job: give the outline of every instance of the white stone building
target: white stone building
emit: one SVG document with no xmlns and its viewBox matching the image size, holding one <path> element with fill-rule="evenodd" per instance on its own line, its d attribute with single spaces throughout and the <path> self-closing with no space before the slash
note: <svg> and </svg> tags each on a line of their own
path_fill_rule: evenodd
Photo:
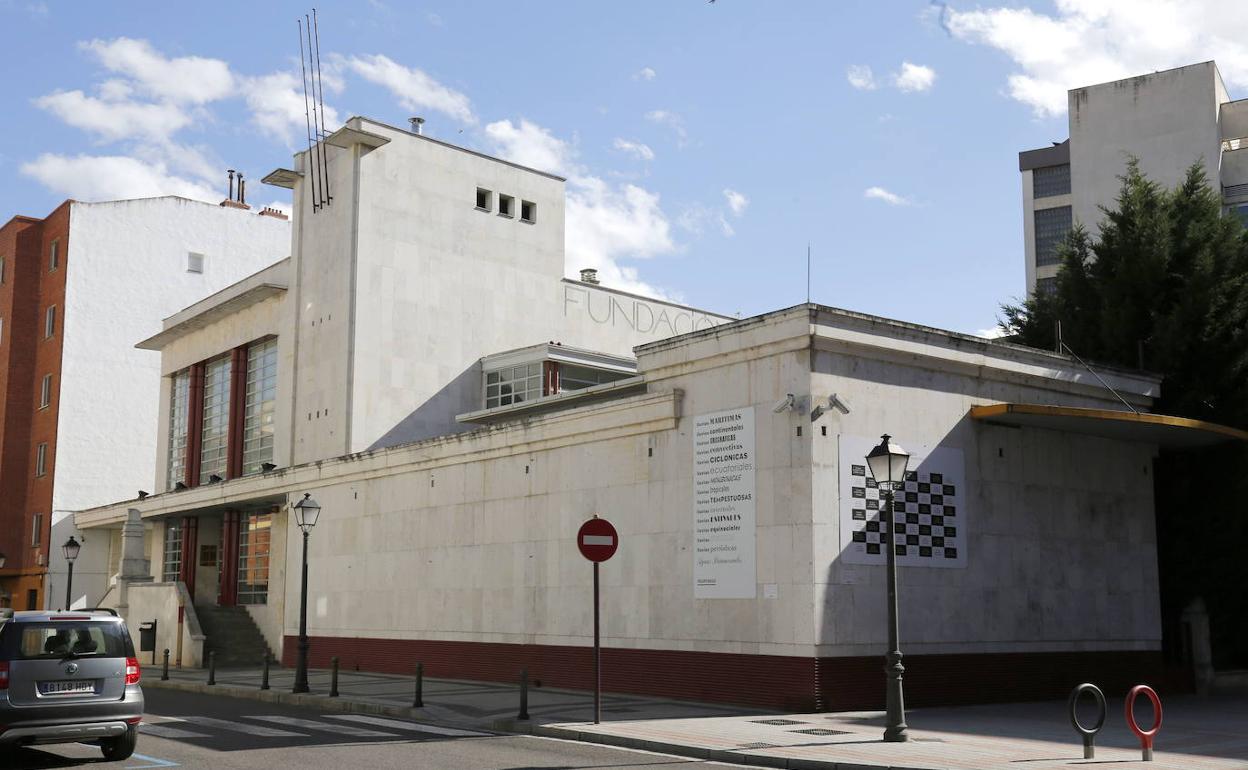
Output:
<svg viewBox="0 0 1248 770">
<path fill-rule="evenodd" d="M 202 661 L 204 645 L 229 656 L 239 651 L 198 623 L 224 605 L 253 619 L 268 646 L 291 663 L 298 626 L 300 537 L 288 506 L 310 493 L 323 508 L 309 539 L 308 625 L 314 666 L 337 654 L 346 666 L 407 673 L 420 661 L 429 675 L 511 681 L 523 665 L 549 686 L 585 687 L 589 681 L 591 567 L 576 550 L 576 528 L 595 513 L 615 523 L 620 552 L 602 566 L 606 689 L 799 709 L 873 705 L 880 697 L 880 659 L 886 632 L 878 489 L 863 471 L 865 451 L 887 430 L 915 456 L 899 496 L 903 636 L 915 704 L 983 699 L 969 668 L 998 677 L 994 697 L 1049 696 L 1096 669 L 1101 681 L 1120 681 L 1161 667 L 1151 465 L 1158 444 L 1224 440 L 1221 427 L 1128 412 L 1091 374 L 1054 354 L 810 304 L 737 321 L 563 277 L 561 180 L 356 117 L 329 139 L 331 204 L 312 210 L 308 167 L 270 175 L 295 189 L 293 256 L 178 313 L 141 346 L 162 351 L 160 494 L 85 511 L 76 519 L 89 533 L 131 522 L 131 548 L 146 548 L 152 575 L 124 575 L 115 597 L 132 624 L 161 619 L 159 645 L 190 666 Z M 1100 375 L 1141 412 L 1157 397 L 1157 378 L 1106 368 Z M 499 216 L 500 196 L 514 198 L 512 216 Z"/>
<path fill-rule="evenodd" d="M 1067 231 L 1079 223 L 1095 234 L 1102 218 L 1099 206 L 1113 206 L 1129 156 L 1138 158 L 1141 170 L 1151 179 L 1169 188 L 1179 184 L 1191 164 L 1202 161 L 1213 189 L 1221 191 L 1227 210 L 1248 219 L 1248 100 L 1231 101 L 1215 62 L 1211 61 L 1068 91 L 1069 139 L 1053 146 L 1018 153 L 1023 199 L 1027 292 L 1032 294 L 1038 284 L 1051 287 L 1059 266 L 1055 250 Z"/>
</svg>

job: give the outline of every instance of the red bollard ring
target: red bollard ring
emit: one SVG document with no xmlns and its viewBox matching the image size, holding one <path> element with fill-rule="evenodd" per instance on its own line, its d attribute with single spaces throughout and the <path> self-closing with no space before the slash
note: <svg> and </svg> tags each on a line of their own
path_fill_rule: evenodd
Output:
<svg viewBox="0 0 1248 770">
<path fill-rule="evenodd" d="M 1125 710 L 1126 720 L 1129 728 L 1140 738 L 1145 760 L 1152 760 L 1153 740 L 1162 723 L 1163 715 L 1161 702 L 1156 692 L 1150 687 L 1146 685 L 1137 685 L 1131 689 L 1126 699 Z M 1142 730 L 1136 722 L 1133 710 L 1135 699 L 1142 693 L 1147 695 L 1153 706 L 1155 719 L 1153 726 L 1148 730 Z"/>
</svg>

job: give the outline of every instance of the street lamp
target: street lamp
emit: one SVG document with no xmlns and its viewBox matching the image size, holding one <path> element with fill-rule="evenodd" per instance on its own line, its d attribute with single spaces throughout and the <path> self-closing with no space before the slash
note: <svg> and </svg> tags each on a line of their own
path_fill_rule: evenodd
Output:
<svg viewBox="0 0 1248 770">
<path fill-rule="evenodd" d="M 64 556 L 68 565 L 68 574 L 66 592 L 65 610 L 71 609 L 72 586 L 74 562 L 79 555 L 81 546 L 72 535 L 62 547 Z"/>
<path fill-rule="evenodd" d="M 871 450 L 866 459 L 872 475 L 883 493 L 887 515 L 887 573 L 889 628 L 888 650 L 885 667 L 887 688 L 886 693 L 886 726 L 884 737 L 885 742 L 908 742 L 902 680 L 904 669 L 899 643 L 896 558 L 897 554 L 897 532 L 894 522 L 894 484 L 904 480 L 910 456 L 901 447 L 891 441 L 891 437 L 885 433 L 880 444 Z"/>
<path fill-rule="evenodd" d="M 315 526 L 321 509 L 319 504 L 311 498 L 310 493 L 305 493 L 303 498 L 293 505 L 297 525 L 301 528 L 303 535 L 303 549 L 300 608 L 300 622 L 296 673 L 292 693 L 309 693 L 307 673 L 309 644 L 306 625 L 308 572 L 308 538 L 310 530 Z"/>
</svg>

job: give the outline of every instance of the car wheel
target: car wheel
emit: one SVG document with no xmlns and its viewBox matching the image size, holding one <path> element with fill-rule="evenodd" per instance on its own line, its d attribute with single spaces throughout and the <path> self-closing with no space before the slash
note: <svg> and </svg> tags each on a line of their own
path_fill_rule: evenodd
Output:
<svg viewBox="0 0 1248 770">
<path fill-rule="evenodd" d="M 123 735 L 112 738 L 102 739 L 100 743 L 105 761 L 115 761 L 127 759 L 133 754 L 137 745 L 138 730 L 137 725 L 131 725 Z"/>
</svg>

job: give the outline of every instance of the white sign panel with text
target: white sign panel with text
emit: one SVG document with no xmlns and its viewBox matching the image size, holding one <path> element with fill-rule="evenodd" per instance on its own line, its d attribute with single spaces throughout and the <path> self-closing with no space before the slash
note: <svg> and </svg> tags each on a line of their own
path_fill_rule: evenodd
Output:
<svg viewBox="0 0 1248 770">
<path fill-rule="evenodd" d="M 694 599 L 756 598 L 755 420 L 753 406 L 740 409 L 696 416 L 694 433 Z"/>
</svg>

